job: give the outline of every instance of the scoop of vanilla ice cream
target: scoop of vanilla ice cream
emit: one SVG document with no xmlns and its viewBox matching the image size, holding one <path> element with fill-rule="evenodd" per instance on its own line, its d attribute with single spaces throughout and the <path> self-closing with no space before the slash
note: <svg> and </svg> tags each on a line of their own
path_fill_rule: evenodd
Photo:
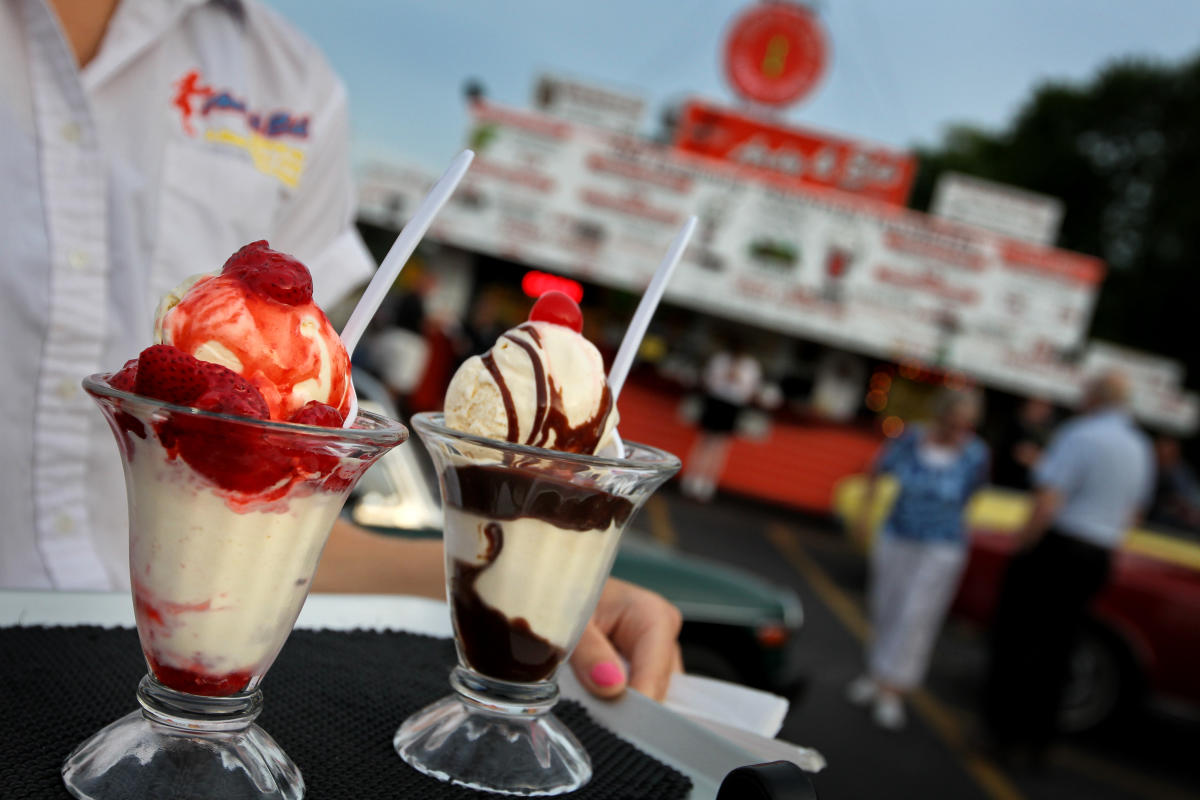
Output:
<svg viewBox="0 0 1200 800">
<path fill-rule="evenodd" d="M 488 353 L 468 359 L 454 375 L 445 398 L 445 422 L 450 428 L 486 437 L 553 449 L 595 453 L 608 444 L 619 419 L 608 388 L 602 358 L 593 344 L 570 328 L 542 321 L 530 321 L 503 333 Z"/>
<path fill-rule="evenodd" d="M 349 407 L 350 379 L 350 359 L 335 330 L 317 305 L 311 301 L 297 305 L 270 302 L 244 286 L 236 277 L 213 271 L 192 276 L 164 295 L 156 309 L 154 343 L 174 345 L 200 360 L 215 363 L 241 374 L 257 387 L 267 403 L 272 418 L 285 420 L 310 401 L 327 403 L 345 415 Z"/>
</svg>

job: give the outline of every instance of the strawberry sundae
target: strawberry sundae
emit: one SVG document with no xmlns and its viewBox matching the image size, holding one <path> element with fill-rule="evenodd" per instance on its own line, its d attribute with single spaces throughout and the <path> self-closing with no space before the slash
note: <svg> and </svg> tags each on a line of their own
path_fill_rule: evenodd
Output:
<svg viewBox="0 0 1200 800">
<path fill-rule="evenodd" d="M 311 276 L 300 261 L 270 249 L 265 241 L 247 245 L 232 256 L 219 273 L 195 277 L 163 300 L 158 314 L 155 343 L 113 375 L 93 377 L 85 384 L 109 418 L 124 458 L 130 511 L 130 565 L 136 618 L 143 649 L 154 676 L 166 687 L 191 694 L 223 696 L 254 689 L 284 642 L 303 603 L 326 537 L 352 485 L 374 460 L 406 437 L 402 426 L 364 413 L 349 430 L 341 429 L 350 400 L 349 358 L 336 332 L 313 301 Z"/>
</svg>

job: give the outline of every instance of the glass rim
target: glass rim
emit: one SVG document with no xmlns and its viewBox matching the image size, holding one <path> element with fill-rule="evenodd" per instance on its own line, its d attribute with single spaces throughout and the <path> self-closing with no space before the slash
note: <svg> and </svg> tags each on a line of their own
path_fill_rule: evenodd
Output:
<svg viewBox="0 0 1200 800">
<path fill-rule="evenodd" d="M 107 381 L 114 373 L 106 372 L 91 374 L 83 379 L 82 384 L 85 390 L 92 395 L 131 402 L 151 407 L 164 409 L 174 414 L 230 422 L 286 434 L 375 445 L 400 445 L 409 439 L 409 429 L 402 423 L 385 416 L 360 409 L 356 418 L 364 418 L 379 426 L 373 429 L 357 428 L 333 428 L 267 419 L 261 419 L 203 410 L 113 388 Z"/>
<path fill-rule="evenodd" d="M 444 412 L 427 412 L 416 413 L 410 417 L 411 424 L 421 433 L 428 431 L 438 435 L 482 446 L 535 457 L 560 459 L 577 464 L 607 469 L 620 468 L 636 470 L 676 471 L 681 468 L 681 461 L 678 456 L 660 448 L 634 441 L 623 441 L 626 448 L 633 446 L 651 455 L 649 459 L 618 458 L 589 454 L 568 452 L 499 440 L 450 428 L 444 424 Z"/>
</svg>

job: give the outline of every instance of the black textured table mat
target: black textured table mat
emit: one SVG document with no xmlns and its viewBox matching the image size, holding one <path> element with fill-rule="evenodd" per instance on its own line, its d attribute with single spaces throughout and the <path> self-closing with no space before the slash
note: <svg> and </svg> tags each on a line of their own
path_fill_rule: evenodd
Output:
<svg viewBox="0 0 1200 800">
<path fill-rule="evenodd" d="M 449 693 L 448 673 L 455 660 L 452 642 L 408 633 L 294 631 L 263 685 L 265 709 L 258 721 L 298 765 L 304 776 L 309 800 L 400 798 L 441 800 L 500 796 L 449 786 L 416 772 L 401 761 L 391 746 L 394 731 L 408 714 Z M 69 798 L 60 778 L 61 761 L 79 743 L 104 726 L 136 708 L 135 689 L 145 669 L 136 633 L 131 629 L 14 627 L 0 629 L 0 716 L 4 729 L 0 751 L 0 795 L 7 800 Z M 581 705 L 564 700 L 555 711 L 587 748 L 595 767 L 591 783 L 568 797 L 602 800 L 672 800 L 686 796 L 691 781 L 593 722 Z"/>
</svg>

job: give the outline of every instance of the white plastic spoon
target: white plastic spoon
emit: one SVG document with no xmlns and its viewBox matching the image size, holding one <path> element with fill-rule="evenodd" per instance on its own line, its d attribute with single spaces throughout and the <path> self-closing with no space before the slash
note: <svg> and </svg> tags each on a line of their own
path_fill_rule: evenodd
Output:
<svg viewBox="0 0 1200 800">
<path fill-rule="evenodd" d="M 620 394 L 649 325 L 669 281 L 690 241 L 698 222 L 697 216 L 690 216 L 677 234 L 659 265 L 634 314 L 613 362 L 608 379 L 614 407 Z M 625 449 L 615 428 L 610 445 L 606 447 L 603 455 L 624 459 Z"/>
<path fill-rule="evenodd" d="M 434 185 L 396 239 L 356 306 L 341 333 L 341 338 L 348 354 L 352 356 L 368 324 L 378 309 L 393 283 L 442 208 L 454 192 L 467 171 L 475 155 L 469 148 L 460 153 Z M 343 424 L 344 428 L 351 428 L 357 418 L 358 408 L 357 396 L 351 381 L 349 410 Z"/>
</svg>

